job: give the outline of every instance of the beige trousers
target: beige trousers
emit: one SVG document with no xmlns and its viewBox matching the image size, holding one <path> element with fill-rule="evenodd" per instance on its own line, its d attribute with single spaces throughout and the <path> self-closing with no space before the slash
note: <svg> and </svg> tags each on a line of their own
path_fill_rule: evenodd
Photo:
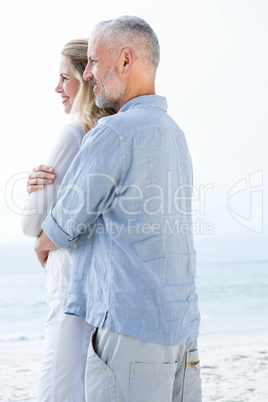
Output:
<svg viewBox="0 0 268 402">
<path fill-rule="evenodd" d="M 88 352 L 85 383 L 86 387 L 86 402 L 93 402 L 198 402 L 202 400 L 201 393 L 200 367 L 196 340 L 185 345 L 169 346 L 150 343 L 108 330 L 105 326 L 96 329 L 92 335 Z"/>
</svg>

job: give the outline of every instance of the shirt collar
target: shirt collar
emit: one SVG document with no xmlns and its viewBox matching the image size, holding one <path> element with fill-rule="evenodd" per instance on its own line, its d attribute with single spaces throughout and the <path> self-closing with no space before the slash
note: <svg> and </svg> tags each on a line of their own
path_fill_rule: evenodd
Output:
<svg viewBox="0 0 268 402">
<path fill-rule="evenodd" d="M 155 95 L 142 95 L 144 96 L 139 96 L 132 99 L 125 104 L 118 112 L 118 113 L 127 111 L 127 110 L 136 105 L 140 105 L 142 104 L 153 107 L 162 109 L 163 110 L 167 112 L 167 102 L 166 98 L 161 96 Z"/>
</svg>

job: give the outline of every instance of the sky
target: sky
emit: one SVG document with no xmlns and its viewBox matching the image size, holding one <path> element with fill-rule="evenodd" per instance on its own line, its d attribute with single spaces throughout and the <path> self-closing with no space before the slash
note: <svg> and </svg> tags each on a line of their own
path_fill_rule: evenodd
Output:
<svg viewBox="0 0 268 402">
<path fill-rule="evenodd" d="M 20 229 L 20 211 L 27 196 L 25 189 L 27 173 L 35 166 L 44 162 L 63 126 L 69 122 L 69 117 L 64 115 L 59 97 L 54 91 L 58 78 L 58 65 L 61 49 L 68 40 L 88 36 L 93 26 L 100 21 L 127 14 L 139 16 L 149 22 L 156 33 L 160 42 L 161 58 L 156 81 L 156 93 L 167 97 L 170 114 L 185 133 L 193 161 L 195 184 L 195 199 L 193 203 L 195 239 L 201 262 L 212 262 L 262 260 L 268 259 L 267 250 L 268 233 L 267 228 L 267 185 L 268 83 L 267 23 L 268 5 L 267 0 L 167 0 L 160 5 L 144 0 L 132 2 L 104 0 L 100 3 L 85 0 L 65 1 L 14 0 L 10 1 L 3 0 L 0 6 L 1 78 L 0 114 L 1 118 L 0 177 L 0 242 L 1 246 L 33 241 L 25 238 Z"/>
</svg>

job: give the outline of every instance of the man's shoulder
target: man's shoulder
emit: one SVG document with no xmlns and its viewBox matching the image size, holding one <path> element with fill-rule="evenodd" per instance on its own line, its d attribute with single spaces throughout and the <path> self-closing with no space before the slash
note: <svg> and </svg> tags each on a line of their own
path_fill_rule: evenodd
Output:
<svg viewBox="0 0 268 402">
<path fill-rule="evenodd" d="M 132 111 L 128 110 L 130 111 L 122 113 L 121 112 L 113 115 L 104 117 L 99 120 L 94 127 L 94 131 L 97 133 L 103 132 L 103 133 L 107 131 L 111 134 L 117 136 L 121 141 L 124 137 L 124 133 L 128 130 L 128 133 L 136 128 L 135 119 L 133 115 Z"/>
<path fill-rule="evenodd" d="M 126 134 L 128 136 L 132 133 L 136 133 L 139 131 L 147 131 L 151 129 L 155 131 L 160 130 L 170 129 L 178 131 L 181 131 L 177 124 L 167 113 L 165 109 L 160 108 L 147 104 L 134 102 L 130 107 L 121 110 L 116 114 L 102 118 L 98 122 L 96 126 L 97 127 L 102 130 L 106 128 L 113 132 L 121 139 L 125 138 Z"/>
</svg>

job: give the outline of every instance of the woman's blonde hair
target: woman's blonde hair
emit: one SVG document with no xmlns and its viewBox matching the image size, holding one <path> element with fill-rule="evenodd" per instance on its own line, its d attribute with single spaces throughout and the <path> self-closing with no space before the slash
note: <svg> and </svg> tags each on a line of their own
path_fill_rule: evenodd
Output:
<svg viewBox="0 0 268 402">
<path fill-rule="evenodd" d="M 78 113 L 78 119 L 85 133 L 92 129 L 95 124 L 100 118 L 114 114 L 114 112 L 110 109 L 104 109 L 98 108 L 95 104 L 93 92 L 91 84 L 83 79 L 83 73 L 87 64 L 87 56 L 88 40 L 84 39 L 76 39 L 68 42 L 64 47 L 62 51 L 63 56 L 69 57 L 73 74 L 80 82 L 80 88 L 75 100 L 72 110 L 73 111 Z"/>
</svg>

